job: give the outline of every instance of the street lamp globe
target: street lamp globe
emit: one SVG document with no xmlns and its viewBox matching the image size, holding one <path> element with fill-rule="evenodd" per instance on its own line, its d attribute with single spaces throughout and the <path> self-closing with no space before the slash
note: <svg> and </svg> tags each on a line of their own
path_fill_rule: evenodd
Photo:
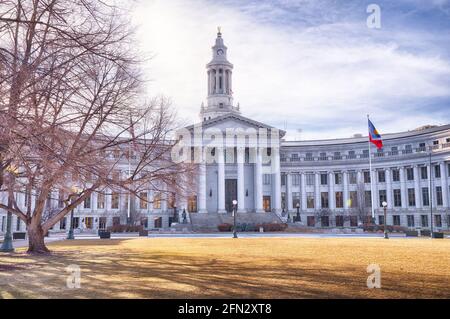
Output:
<svg viewBox="0 0 450 319">
<path fill-rule="evenodd" d="M 387 207 L 387 205 L 388 205 L 386 201 L 383 201 L 382 204 L 383 207 Z"/>
<path fill-rule="evenodd" d="M 233 205 L 237 205 L 238 201 L 237 203 L 237 200 L 234 200 L 232 201 Z"/>
</svg>

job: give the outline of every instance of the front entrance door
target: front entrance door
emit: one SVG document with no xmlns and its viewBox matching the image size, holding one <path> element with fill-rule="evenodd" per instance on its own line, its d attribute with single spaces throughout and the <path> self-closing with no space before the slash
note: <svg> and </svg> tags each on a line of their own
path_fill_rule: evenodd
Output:
<svg viewBox="0 0 450 319">
<path fill-rule="evenodd" d="M 271 197 L 269 196 L 263 196 L 263 208 L 265 212 L 271 212 Z"/>
<path fill-rule="evenodd" d="M 226 211 L 228 212 L 232 212 L 233 210 L 233 206 L 232 202 L 233 200 L 237 200 L 237 179 L 226 179 L 225 182 L 225 203 Z"/>
</svg>

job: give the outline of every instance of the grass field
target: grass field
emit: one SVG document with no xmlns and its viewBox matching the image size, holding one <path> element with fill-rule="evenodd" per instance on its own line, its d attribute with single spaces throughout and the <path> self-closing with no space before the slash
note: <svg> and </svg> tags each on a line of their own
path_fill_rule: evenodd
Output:
<svg viewBox="0 0 450 319">
<path fill-rule="evenodd" d="M 49 244 L 53 254 L 49 256 L 27 256 L 23 250 L 11 255 L 0 253 L 0 297 L 5 298 L 227 298 L 426 298 L 450 298 L 450 240 L 410 239 L 326 239 L 286 238 L 210 239 L 187 239 L 147 238 L 143 239 L 95 241 L 91 240 L 63 241 Z M 70 289 L 66 287 L 66 267 L 73 264 L 81 266 L 81 289 Z M 381 289 L 368 289 L 366 285 L 368 274 L 366 270 L 369 264 L 378 264 L 381 268 Z"/>
</svg>

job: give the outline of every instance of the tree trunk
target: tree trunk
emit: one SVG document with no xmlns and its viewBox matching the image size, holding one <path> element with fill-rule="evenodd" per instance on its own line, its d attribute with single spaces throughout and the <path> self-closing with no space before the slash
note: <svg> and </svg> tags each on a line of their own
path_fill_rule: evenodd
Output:
<svg viewBox="0 0 450 319">
<path fill-rule="evenodd" d="M 45 235 L 41 225 L 39 224 L 35 225 L 34 221 L 28 225 L 28 231 L 29 247 L 27 252 L 31 254 L 47 254 L 50 252 L 46 246 L 44 241 Z"/>
</svg>

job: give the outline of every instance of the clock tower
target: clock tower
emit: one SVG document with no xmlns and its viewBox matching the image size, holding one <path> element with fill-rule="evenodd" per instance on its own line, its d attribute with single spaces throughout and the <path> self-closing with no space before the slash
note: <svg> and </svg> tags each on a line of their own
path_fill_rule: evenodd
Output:
<svg viewBox="0 0 450 319">
<path fill-rule="evenodd" d="M 220 28 L 219 27 L 215 44 L 212 48 L 212 60 L 206 66 L 207 70 L 208 88 L 207 104 L 205 107 L 202 103 L 201 114 L 201 119 L 204 121 L 229 113 L 240 113 L 238 107 L 234 107 L 233 102 L 232 79 L 232 74 L 233 66 L 227 59 L 227 48 L 224 44 Z"/>
</svg>

